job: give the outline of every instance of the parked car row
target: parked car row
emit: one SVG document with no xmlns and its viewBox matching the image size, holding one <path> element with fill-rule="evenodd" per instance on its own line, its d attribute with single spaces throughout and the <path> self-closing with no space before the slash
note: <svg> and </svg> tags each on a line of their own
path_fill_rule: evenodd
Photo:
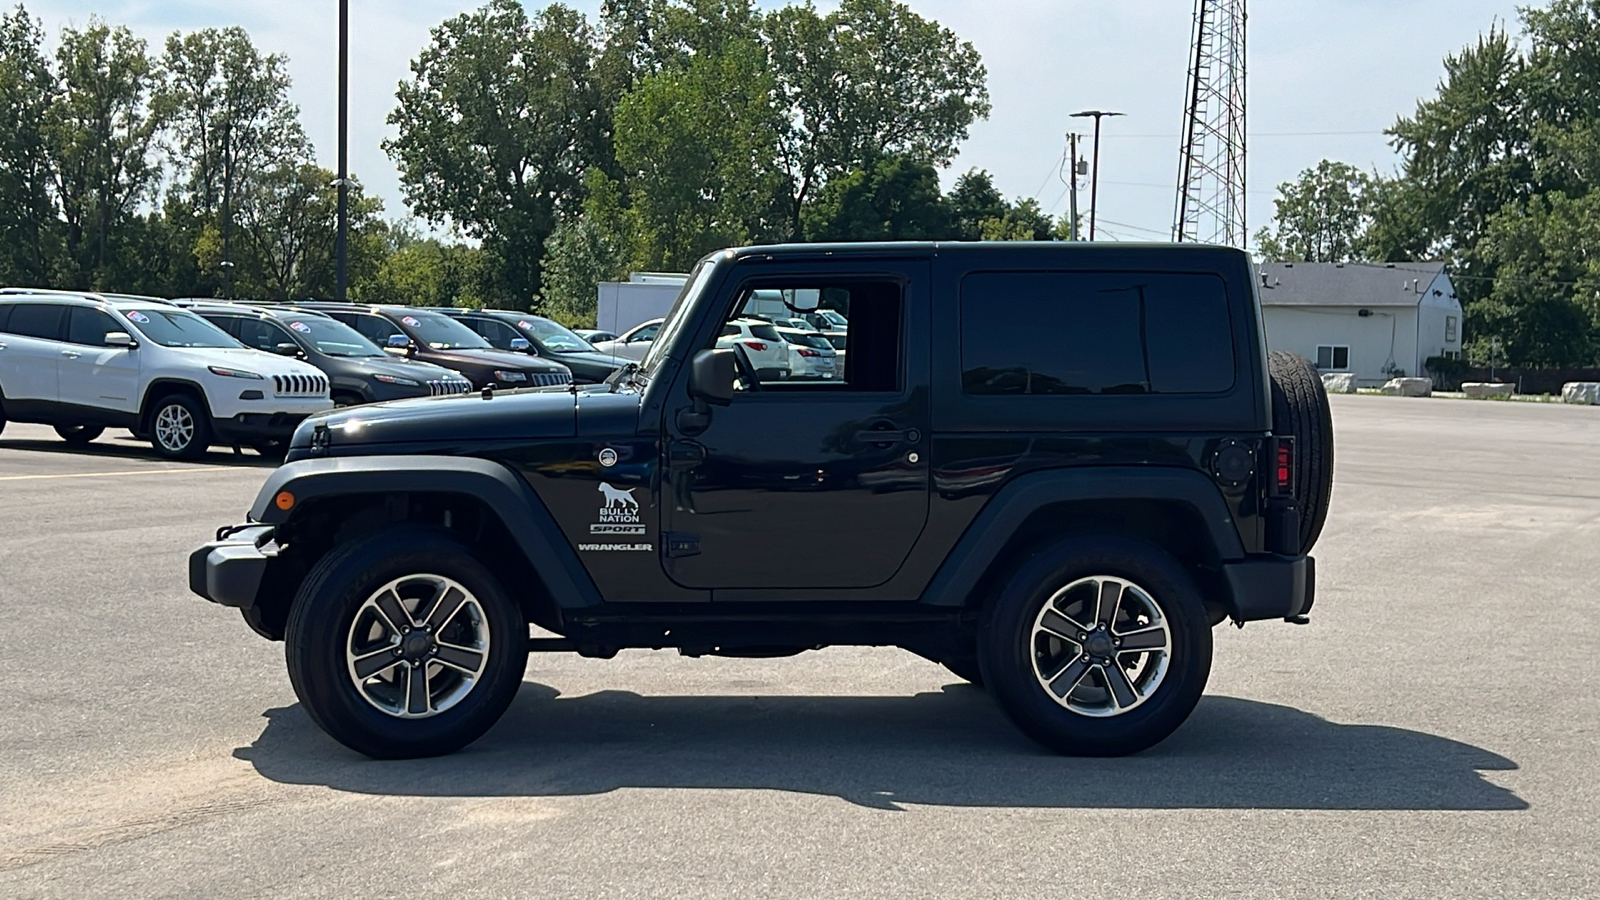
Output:
<svg viewBox="0 0 1600 900">
<path fill-rule="evenodd" d="M 169 458 L 196 458 L 213 444 L 253 447 L 265 455 L 280 455 L 297 425 L 309 415 L 331 407 L 431 396 L 458 395 L 486 388 L 544 387 L 605 380 L 623 361 L 600 353 L 583 339 L 548 319 L 512 311 L 435 309 L 319 302 L 285 303 L 160 298 L 8 288 L 0 290 L 0 431 L 9 420 L 51 425 L 68 441 L 87 444 L 110 427 L 126 428 Z"/>
<path fill-rule="evenodd" d="M 727 324 L 717 342 L 719 348 L 740 347 L 762 380 L 807 379 L 833 379 L 843 377 L 848 333 L 843 330 L 834 331 L 835 320 L 848 324 L 836 311 L 826 310 L 833 318 L 826 318 L 812 312 L 805 317 L 769 318 L 749 314 Z M 646 321 L 618 336 L 602 331 L 589 331 L 595 350 L 604 357 L 637 362 L 645 357 L 663 322 L 660 318 Z"/>
</svg>

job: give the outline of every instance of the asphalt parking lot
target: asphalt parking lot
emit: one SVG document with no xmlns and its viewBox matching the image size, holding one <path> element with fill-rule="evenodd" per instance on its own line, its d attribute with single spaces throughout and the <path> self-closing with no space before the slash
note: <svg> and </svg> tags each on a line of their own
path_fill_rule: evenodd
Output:
<svg viewBox="0 0 1600 900">
<path fill-rule="evenodd" d="M 47 428 L 12 425 L 0 437 L 0 895 L 6 897 L 1173 897 L 1600 897 L 1600 410 L 1547 405 L 1335 396 L 1338 460 L 1333 512 L 1318 551 L 1319 597 L 1309 628 L 1270 623 L 1218 630 L 1215 669 L 1205 701 L 1174 738 L 1135 759 L 1085 760 L 1050 757 L 1018 735 L 982 693 L 906 652 L 843 648 L 772 661 L 688 660 L 669 652 L 626 651 L 612 662 L 535 655 L 512 712 L 479 744 L 446 759 L 381 764 L 354 755 L 317 731 L 294 700 L 278 646 L 255 638 L 235 615 L 187 593 L 183 560 L 218 525 L 238 520 L 268 470 L 257 457 L 218 453 L 194 466 L 156 461 L 146 445 L 109 437 L 73 452 Z"/>
</svg>

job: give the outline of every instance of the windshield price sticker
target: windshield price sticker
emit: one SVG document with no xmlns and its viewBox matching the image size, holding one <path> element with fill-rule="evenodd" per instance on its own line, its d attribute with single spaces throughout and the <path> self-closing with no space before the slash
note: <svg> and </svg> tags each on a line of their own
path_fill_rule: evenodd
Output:
<svg viewBox="0 0 1600 900">
<path fill-rule="evenodd" d="M 312 329 L 308 326 L 301 322 L 292 322 L 289 327 L 295 331 L 304 334 L 309 334 Z"/>
<path fill-rule="evenodd" d="M 402 322 L 407 325 L 413 327 L 420 327 L 421 323 L 419 320 L 411 316 L 406 316 L 402 318 Z"/>
<path fill-rule="evenodd" d="M 149 316 L 135 310 L 126 312 L 126 316 L 129 320 L 139 324 L 146 324 L 150 322 Z"/>
</svg>

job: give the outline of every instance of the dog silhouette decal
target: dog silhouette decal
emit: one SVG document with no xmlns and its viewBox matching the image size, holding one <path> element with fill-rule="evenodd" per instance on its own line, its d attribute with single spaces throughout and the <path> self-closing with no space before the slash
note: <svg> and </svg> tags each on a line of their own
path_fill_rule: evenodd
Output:
<svg viewBox="0 0 1600 900">
<path fill-rule="evenodd" d="M 605 495 L 605 508 L 628 507 L 638 508 L 638 502 L 632 495 L 634 488 L 626 489 L 619 489 L 606 483 L 601 483 L 597 489 Z"/>
</svg>

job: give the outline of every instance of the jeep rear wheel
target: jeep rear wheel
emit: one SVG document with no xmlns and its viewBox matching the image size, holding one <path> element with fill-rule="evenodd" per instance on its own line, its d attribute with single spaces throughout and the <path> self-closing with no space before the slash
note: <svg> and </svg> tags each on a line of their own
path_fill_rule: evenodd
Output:
<svg viewBox="0 0 1600 900">
<path fill-rule="evenodd" d="M 979 642 L 984 678 L 991 692 L 1022 731 L 1048 748 L 1070 755 L 1113 756 L 1139 752 L 1163 740 L 1185 721 L 1198 702 L 1210 672 L 1212 643 L 1203 603 L 1189 576 L 1168 554 L 1144 542 L 1115 538 L 1065 539 L 1032 556 L 1000 590 Z"/>
<path fill-rule="evenodd" d="M 104 428 L 99 426 L 79 425 L 68 426 L 58 425 L 53 427 L 58 435 L 69 444 L 80 445 L 88 444 L 103 434 Z"/>
<path fill-rule="evenodd" d="M 1331 499 L 1334 445 L 1330 403 L 1320 377 L 1309 361 L 1299 355 L 1284 351 L 1272 351 L 1268 357 L 1274 434 L 1294 437 L 1294 475 L 1293 494 L 1300 510 L 1299 553 L 1309 553 L 1323 529 Z"/>
<path fill-rule="evenodd" d="M 333 550 L 307 575 L 292 604 L 285 635 L 287 664 L 294 689 L 312 719 L 330 735 L 353 750 L 375 758 L 414 758 L 448 754 L 478 739 L 500 718 L 516 694 L 526 663 L 527 622 L 492 573 L 463 545 L 440 533 L 410 527 L 386 531 Z"/>
<path fill-rule="evenodd" d="M 212 428 L 209 415 L 204 406 L 187 394 L 171 394 L 157 402 L 151 414 L 150 425 L 150 439 L 157 454 L 170 459 L 198 459 L 204 455 L 211 442 Z"/>
</svg>

